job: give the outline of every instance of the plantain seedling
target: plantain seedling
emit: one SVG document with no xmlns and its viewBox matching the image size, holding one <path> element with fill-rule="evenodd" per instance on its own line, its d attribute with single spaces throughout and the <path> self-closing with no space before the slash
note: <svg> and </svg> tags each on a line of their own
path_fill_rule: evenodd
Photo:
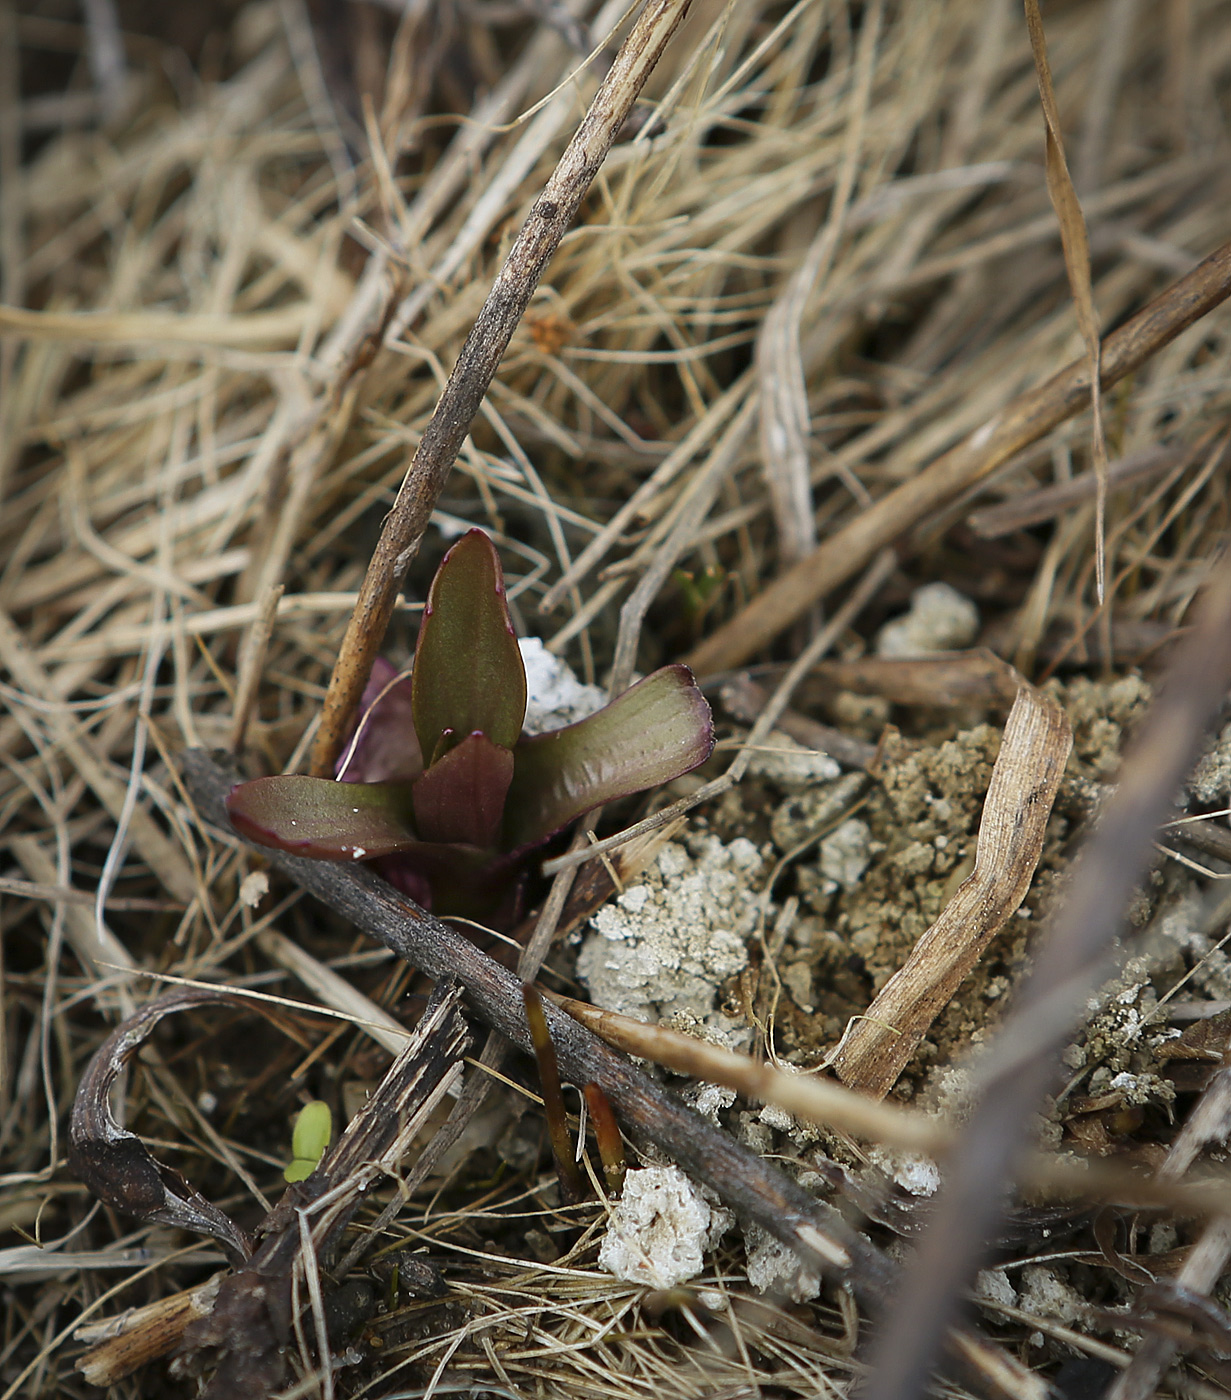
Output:
<svg viewBox="0 0 1231 1400">
<path fill-rule="evenodd" d="M 508 612 L 499 557 L 483 531 L 471 530 L 449 550 L 434 577 L 421 623 L 411 677 L 399 678 L 388 662 L 378 662 L 364 696 L 362 719 L 335 780 L 296 775 L 263 778 L 237 785 L 226 801 L 235 829 L 256 842 L 315 859 L 373 861 L 388 880 L 433 912 L 490 920 L 508 916 L 531 853 L 572 821 L 597 806 L 672 780 L 702 763 L 714 747 L 711 712 L 685 665 L 666 666 L 643 679 L 602 709 L 565 729 L 522 737 L 526 703 L 525 670 Z"/>
<path fill-rule="evenodd" d="M 292 1160 L 282 1173 L 288 1183 L 303 1181 L 315 1171 L 332 1138 L 333 1125 L 331 1112 L 327 1104 L 319 1100 L 312 1100 L 302 1108 L 297 1116 L 292 1135 Z"/>
</svg>

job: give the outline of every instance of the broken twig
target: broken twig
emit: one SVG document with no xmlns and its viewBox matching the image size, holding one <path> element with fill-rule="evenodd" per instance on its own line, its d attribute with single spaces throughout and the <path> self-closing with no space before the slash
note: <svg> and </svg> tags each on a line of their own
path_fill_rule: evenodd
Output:
<svg viewBox="0 0 1231 1400">
<path fill-rule="evenodd" d="M 986 797 L 977 842 L 975 866 L 929 929 L 922 934 L 904 965 L 885 984 L 862 1017 L 853 1020 L 832 1059 L 833 1069 L 850 1087 L 879 1099 L 889 1092 L 937 1016 L 950 1001 L 991 940 L 1020 905 L 1030 885 L 1043 848 L 1045 831 L 1073 741 L 1067 715 L 1055 699 L 1031 687 L 1022 687 L 1010 713 Z"/>
</svg>

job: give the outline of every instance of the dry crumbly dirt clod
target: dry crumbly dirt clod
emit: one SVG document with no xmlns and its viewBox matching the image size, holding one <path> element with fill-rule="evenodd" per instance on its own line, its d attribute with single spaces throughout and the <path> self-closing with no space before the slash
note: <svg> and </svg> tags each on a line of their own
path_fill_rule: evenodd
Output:
<svg viewBox="0 0 1231 1400">
<path fill-rule="evenodd" d="M 983 800 L 1000 745 L 1000 727 L 984 720 L 937 739 L 935 718 L 927 740 L 890 733 L 875 780 L 863 784 L 858 775 L 782 797 L 771 812 L 770 828 L 782 853 L 858 804 L 857 812 L 795 861 L 792 873 L 779 879 L 775 894 L 779 901 L 793 891 L 802 903 L 779 961 L 779 973 L 790 996 L 778 1011 L 779 1048 L 788 1053 L 815 1054 L 834 1043 L 849 1017 L 860 1013 L 899 966 L 972 868 Z M 1074 749 L 1049 826 L 1038 872 L 1021 910 L 997 938 L 935 1025 L 898 1091 L 917 1090 L 930 1067 L 953 1064 L 988 1036 L 1012 987 L 1028 964 L 1031 942 L 1062 882 L 1074 844 L 1094 810 L 1094 798 L 1114 776 L 1125 740 L 1149 703 L 1150 687 L 1140 676 L 1129 675 L 1104 683 L 1081 677 L 1049 683 L 1074 725 Z M 1139 925 L 1150 919 L 1152 885 L 1146 882 L 1133 917 Z M 723 831 L 739 830 L 731 801 L 723 817 Z M 857 871 L 857 879 L 842 880 L 843 871 Z"/>
<path fill-rule="evenodd" d="M 684 844 L 668 842 L 636 883 L 597 912 L 577 958 L 577 972 L 598 1005 L 649 1021 L 683 1011 L 703 1019 L 713 1011 L 719 985 L 747 965 L 747 944 L 757 921 L 758 905 L 755 889 L 764 861 L 753 843 L 740 837 L 726 846 L 715 837 L 696 833 Z"/>
</svg>

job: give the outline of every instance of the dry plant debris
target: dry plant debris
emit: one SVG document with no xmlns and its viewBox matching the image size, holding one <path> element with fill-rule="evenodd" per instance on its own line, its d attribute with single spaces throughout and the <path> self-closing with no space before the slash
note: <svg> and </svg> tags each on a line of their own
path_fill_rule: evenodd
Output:
<svg viewBox="0 0 1231 1400">
<path fill-rule="evenodd" d="M 645 11 L 671 33 L 625 120 L 616 113 L 507 323 L 476 346 L 491 385 L 475 382 L 396 563 L 386 654 L 405 660 L 431 571 L 453 538 L 480 525 L 500 546 L 517 628 L 599 687 L 689 656 L 725 710 L 739 783 L 680 781 L 654 803 L 687 825 L 608 847 L 647 808 L 623 806 L 568 854 L 519 973 L 577 994 L 575 936 L 610 898 L 653 883 L 663 849 L 748 851 L 730 973 L 698 990 L 676 1066 L 718 1079 L 724 1037 L 760 1054 L 728 1064 L 739 1101 L 642 1074 L 549 1007 L 566 1084 L 603 1080 L 626 1135 L 718 1180 L 750 1229 L 726 1234 L 685 1296 L 655 1296 L 598 1268 L 606 1205 L 560 1206 L 527 1060 L 483 1050 L 444 1132 L 422 1136 L 390 1185 L 373 1184 L 345 1237 L 351 1276 L 299 1273 L 285 1384 L 299 1394 L 844 1395 L 860 1368 L 899 1254 L 930 1208 L 908 1189 L 959 1167 L 975 1072 L 1066 893 L 1075 846 L 1133 776 L 1121 758 L 1228 535 L 1228 30 L 1218 0 L 1081 0 L 1041 9 L 1050 79 L 1011 0 L 695 1 Z M 163 976 L 283 999 L 239 1036 L 217 1006 L 161 1023 L 128 1068 L 121 1131 L 247 1235 L 280 1191 L 297 1109 L 322 1098 L 340 1122 L 382 1078 L 431 991 L 430 978 L 359 934 L 373 928 L 304 898 L 296 876 L 244 848 L 183 785 L 184 750 L 230 749 L 248 776 L 306 770 L 331 672 L 385 520 L 482 309 L 635 22 L 622 4 L 303 7 L 291 0 L 174 7 L 146 22 L 123 0 L 0 6 L 0 992 L 0 1254 L 5 1302 L 0 1394 L 91 1395 L 108 1372 L 80 1356 L 127 1309 L 138 1332 L 208 1317 L 222 1253 L 169 1218 L 141 1223 L 94 1204 L 65 1166 L 74 1098 L 92 1057 L 127 1016 L 149 1012 Z M 1231 1388 L 1221 1102 L 1231 981 L 1226 949 L 1231 741 L 1223 734 L 1190 783 L 1158 867 L 1134 871 L 1122 971 L 1056 1042 L 1067 1076 L 1041 1111 L 1028 1194 L 997 1236 L 995 1269 L 944 1385 L 1028 1396 L 1125 1371 L 1116 1395 L 1218 1395 Z M 878 1001 L 970 872 L 983 804 L 1021 675 L 1069 718 L 1074 746 L 1023 902 L 936 1015 L 884 1103 L 807 1114 L 798 1084 Z M 978 610 L 977 650 L 921 660 L 872 655 L 882 628 L 938 583 Z M 448 932 L 434 975 L 471 968 L 466 1014 L 521 1036 L 483 985 L 521 1005 L 513 953 Z M 755 1291 L 769 1239 L 791 1233 L 830 1250 L 817 1300 Z M 159 1360 L 119 1384 L 126 1396 L 193 1393 Z M 1091 325 L 1101 328 L 1105 473 L 1090 416 Z M 798 780 L 787 737 L 843 764 Z M 1087 256 L 1054 207 L 1083 215 Z M 722 1127 L 682 1109 L 671 1086 L 699 1100 Z"/>
</svg>

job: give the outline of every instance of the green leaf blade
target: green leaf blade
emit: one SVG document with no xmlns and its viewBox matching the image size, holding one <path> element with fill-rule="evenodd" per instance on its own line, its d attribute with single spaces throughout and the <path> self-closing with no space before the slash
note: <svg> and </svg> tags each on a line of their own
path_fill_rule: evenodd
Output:
<svg viewBox="0 0 1231 1400">
<path fill-rule="evenodd" d="M 413 825 L 410 783 L 347 783 L 299 775 L 284 775 L 240 783 L 226 798 L 227 811 L 236 830 L 253 841 L 294 854 L 318 859 L 359 860 L 397 853 L 418 841 Z"/>
<path fill-rule="evenodd" d="M 506 797 L 514 772 L 513 752 L 492 742 L 484 733 L 471 733 L 433 765 L 414 785 L 413 804 L 416 828 L 424 841 L 467 844 L 481 848 L 494 847 L 499 835 Z"/>
<path fill-rule="evenodd" d="M 419 633 L 412 682 L 414 725 L 423 757 L 429 764 L 449 731 L 458 738 L 480 731 L 497 745 L 510 750 L 519 738 L 526 707 L 525 671 L 506 605 L 502 570 L 496 550 L 488 536 L 478 529 L 469 531 L 447 553 L 432 582 Z"/>
<path fill-rule="evenodd" d="M 513 851 L 537 843 L 596 806 L 669 781 L 698 766 L 713 750 L 713 727 L 710 709 L 686 666 L 679 664 L 661 669 L 634 685 L 602 710 L 567 728 L 521 740 L 514 752 L 514 776 L 506 803 L 504 845 Z"/>
</svg>

